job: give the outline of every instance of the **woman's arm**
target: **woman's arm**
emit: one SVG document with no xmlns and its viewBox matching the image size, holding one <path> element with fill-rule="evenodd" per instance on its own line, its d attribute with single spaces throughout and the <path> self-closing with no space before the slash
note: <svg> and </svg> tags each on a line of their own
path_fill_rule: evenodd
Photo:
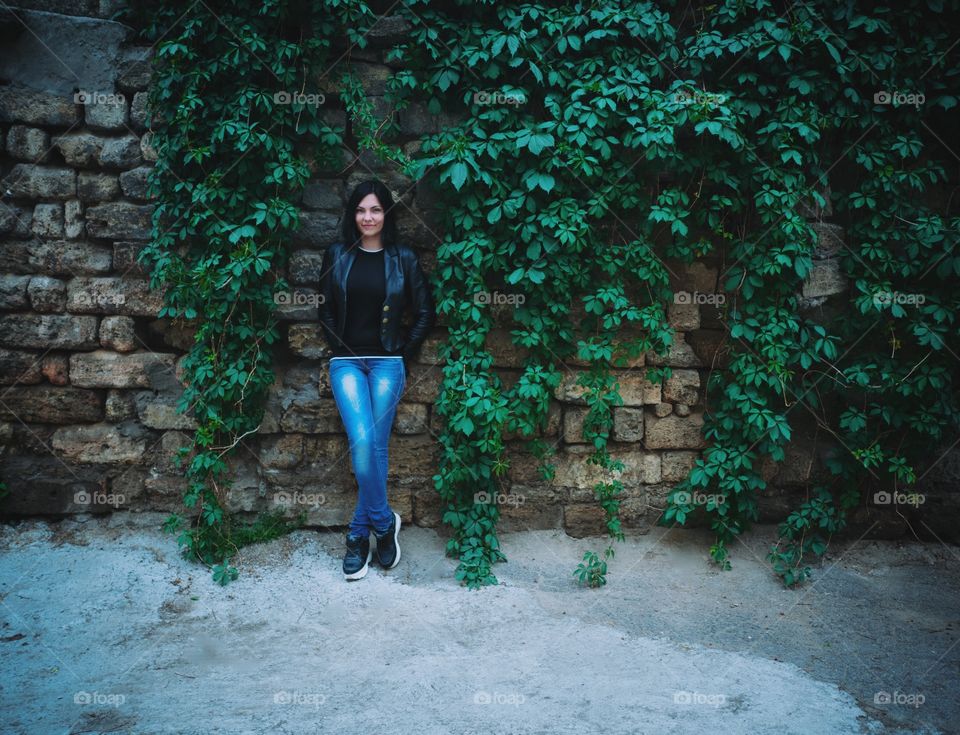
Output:
<svg viewBox="0 0 960 735">
<path fill-rule="evenodd" d="M 334 294 L 332 269 L 333 271 L 333 258 L 331 254 L 331 245 L 324 250 L 319 282 L 319 296 L 318 311 L 321 329 L 325 340 L 332 353 L 341 349 L 342 343 L 336 335 L 336 328 L 338 315 Z"/>
<path fill-rule="evenodd" d="M 420 265 L 417 253 L 408 248 L 408 278 L 406 279 L 407 297 L 415 315 L 415 320 L 408 333 L 406 343 L 403 349 L 404 362 L 409 370 L 409 364 L 415 360 L 423 343 L 434 325 L 436 317 L 434 300 L 430 283 L 426 277 Z"/>
</svg>

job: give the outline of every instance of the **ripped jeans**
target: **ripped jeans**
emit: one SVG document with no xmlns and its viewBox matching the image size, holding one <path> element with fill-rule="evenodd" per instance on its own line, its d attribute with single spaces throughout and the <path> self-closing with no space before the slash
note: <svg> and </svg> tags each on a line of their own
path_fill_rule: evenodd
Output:
<svg viewBox="0 0 960 735">
<path fill-rule="evenodd" d="M 388 443 L 398 402 L 404 390 L 406 379 L 403 357 L 386 356 L 382 357 L 331 357 L 329 363 L 330 384 L 349 440 L 353 470 L 358 483 L 358 499 L 348 533 L 355 536 L 366 537 L 370 531 L 384 532 L 389 526 L 394 517 L 387 498 Z"/>
</svg>

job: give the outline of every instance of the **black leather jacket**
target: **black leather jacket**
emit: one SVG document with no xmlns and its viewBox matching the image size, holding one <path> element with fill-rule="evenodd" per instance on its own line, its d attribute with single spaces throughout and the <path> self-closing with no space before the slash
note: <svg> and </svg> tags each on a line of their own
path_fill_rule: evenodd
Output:
<svg viewBox="0 0 960 735">
<path fill-rule="evenodd" d="M 406 245 L 397 243 L 385 247 L 384 259 L 386 288 L 386 297 L 382 307 L 380 341 L 386 351 L 402 352 L 406 369 L 416 357 L 436 318 L 434 301 L 430 286 L 420 266 L 416 252 Z M 350 269 L 357 256 L 356 250 L 359 245 L 349 249 L 339 242 L 328 247 L 324 252 L 319 285 L 320 298 L 319 316 L 325 340 L 332 351 L 345 348 L 341 338 L 344 333 L 347 312 L 346 285 Z M 405 335 L 400 319 L 408 305 L 414 311 L 415 321 Z"/>
</svg>

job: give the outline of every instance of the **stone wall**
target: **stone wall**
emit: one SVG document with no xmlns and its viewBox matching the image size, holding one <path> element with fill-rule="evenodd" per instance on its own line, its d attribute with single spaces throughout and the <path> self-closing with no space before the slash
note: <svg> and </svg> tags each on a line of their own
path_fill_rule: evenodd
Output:
<svg viewBox="0 0 960 735">
<path fill-rule="evenodd" d="M 180 509 L 185 483 L 173 460 L 177 449 L 191 446 L 193 421 L 175 410 L 182 391 L 177 368 L 193 336 L 156 317 L 163 295 L 152 290 L 135 257 L 149 238 L 152 208 L 145 190 L 146 175 L 155 159 L 145 112 L 151 50 L 137 45 L 129 28 L 107 20 L 111 5 L 61 1 L 15 10 L 0 57 L 0 143 L 3 183 L 0 230 L 0 428 L 3 446 L 2 478 L 12 492 L 1 507 L 9 515 Z M 347 444 L 329 385 L 326 350 L 313 307 L 290 304 L 280 309 L 286 341 L 280 348 L 277 379 L 260 432 L 243 440 L 231 463 L 236 479 L 227 499 L 230 510 L 254 513 L 284 503 L 307 512 L 310 525 L 345 526 L 357 498 Z M 623 517 L 626 528 L 649 530 L 674 483 L 684 478 L 701 449 L 707 375 L 725 365 L 727 335 L 715 305 L 679 296 L 668 312 L 678 340 L 667 357 L 645 354 L 617 373 L 625 405 L 616 408 L 611 452 L 625 463 Z M 544 482 L 517 437 L 509 437 L 511 466 L 500 499 L 506 528 L 564 528 L 574 536 L 603 531 L 602 513 L 593 498 L 592 484 L 602 478 L 584 458 L 590 450 L 581 435 L 586 408 L 575 378 L 586 365 L 573 359 L 567 363 L 544 436 L 557 450 L 555 479 Z M 301 295 L 315 293 L 323 247 L 335 240 L 340 209 L 351 186 L 375 173 L 401 197 L 400 231 L 418 249 L 426 271 L 433 270 L 437 240 L 428 191 L 363 154 L 341 175 L 319 170 L 301 199 L 304 227 L 293 237 L 287 278 Z M 390 501 L 403 517 L 423 526 L 440 525 L 440 502 L 431 479 L 436 470 L 438 418 L 432 406 L 441 378 L 437 349 L 445 336 L 442 322 L 426 343 L 400 403 L 390 447 Z M 763 520 L 779 520 L 823 470 L 823 441 L 800 431 L 783 465 L 765 467 L 771 488 L 763 502 Z M 829 307 L 828 298 L 846 290 L 837 257 L 844 235 L 824 211 L 809 210 L 822 238 L 815 269 L 803 292 L 808 309 Z M 371 35 L 371 49 L 352 52 L 355 64 L 382 115 L 389 113 L 381 95 L 392 69 L 383 62 L 384 49 L 405 30 L 402 21 L 386 18 Z M 518 378 L 524 355 L 510 344 L 508 313 L 497 306 L 498 326 L 488 340 L 497 368 L 508 386 Z M 672 264 L 677 294 L 720 295 L 718 263 Z M 397 142 L 414 151 L 414 139 L 441 123 L 414 105 L 398 113 L 402 134 Z M 671 365 L 674 376 L 661 387 L 645 380 L 645 365 Z M 939 481 L 955 488 L 953 458 Z"/>
</svg>

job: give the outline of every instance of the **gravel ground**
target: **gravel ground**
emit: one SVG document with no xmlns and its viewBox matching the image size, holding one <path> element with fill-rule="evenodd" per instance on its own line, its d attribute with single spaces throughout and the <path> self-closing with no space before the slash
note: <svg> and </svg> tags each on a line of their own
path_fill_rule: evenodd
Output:
<svg viewBox="0 0 960 735">
<path fill-rule="evenodd" d="M 327 530 L 300 530 L 280 540 L 244 549 L 237 561 L 241 577 L 225 589 L 213 583 L 207 570 L 180 558 L 174 538 L 158 530 L 167 514 L 122 512 L 102 517 L 81 516 L 57 522 L 30 520 L 0 526 L 0 654 L 2 658 L 0 729 L 3 733 L 396 733 L 478 735 L 550 733 L 824 733 L 960 733 L 960 646 L 960 549 L 936 544 L 857 541 L 835 546 L 802 590 L 784 590 L 762 559 L 776 529 L 760 526 L 734 548 L 733 570 L 721 573 L 707 559 L 710 537 L 705 531 L 657 529 L 619 545 L 604 589 L 578 589 L 571 574 L 586 549 L 602 550 L 604 539 L 572 539 L 559 530 L 503 533 L 501 543 L 510 562 L 496 566 L 500 585 L 470 592 L 454 580 L 455 560 L 443 556 L 444 537 L 431 529 L 403 527 L 401 563 L 389 572 L 373 566 L 365 579 L 350 584 L 341 579 L 342 534 Z"/>
</svg>

